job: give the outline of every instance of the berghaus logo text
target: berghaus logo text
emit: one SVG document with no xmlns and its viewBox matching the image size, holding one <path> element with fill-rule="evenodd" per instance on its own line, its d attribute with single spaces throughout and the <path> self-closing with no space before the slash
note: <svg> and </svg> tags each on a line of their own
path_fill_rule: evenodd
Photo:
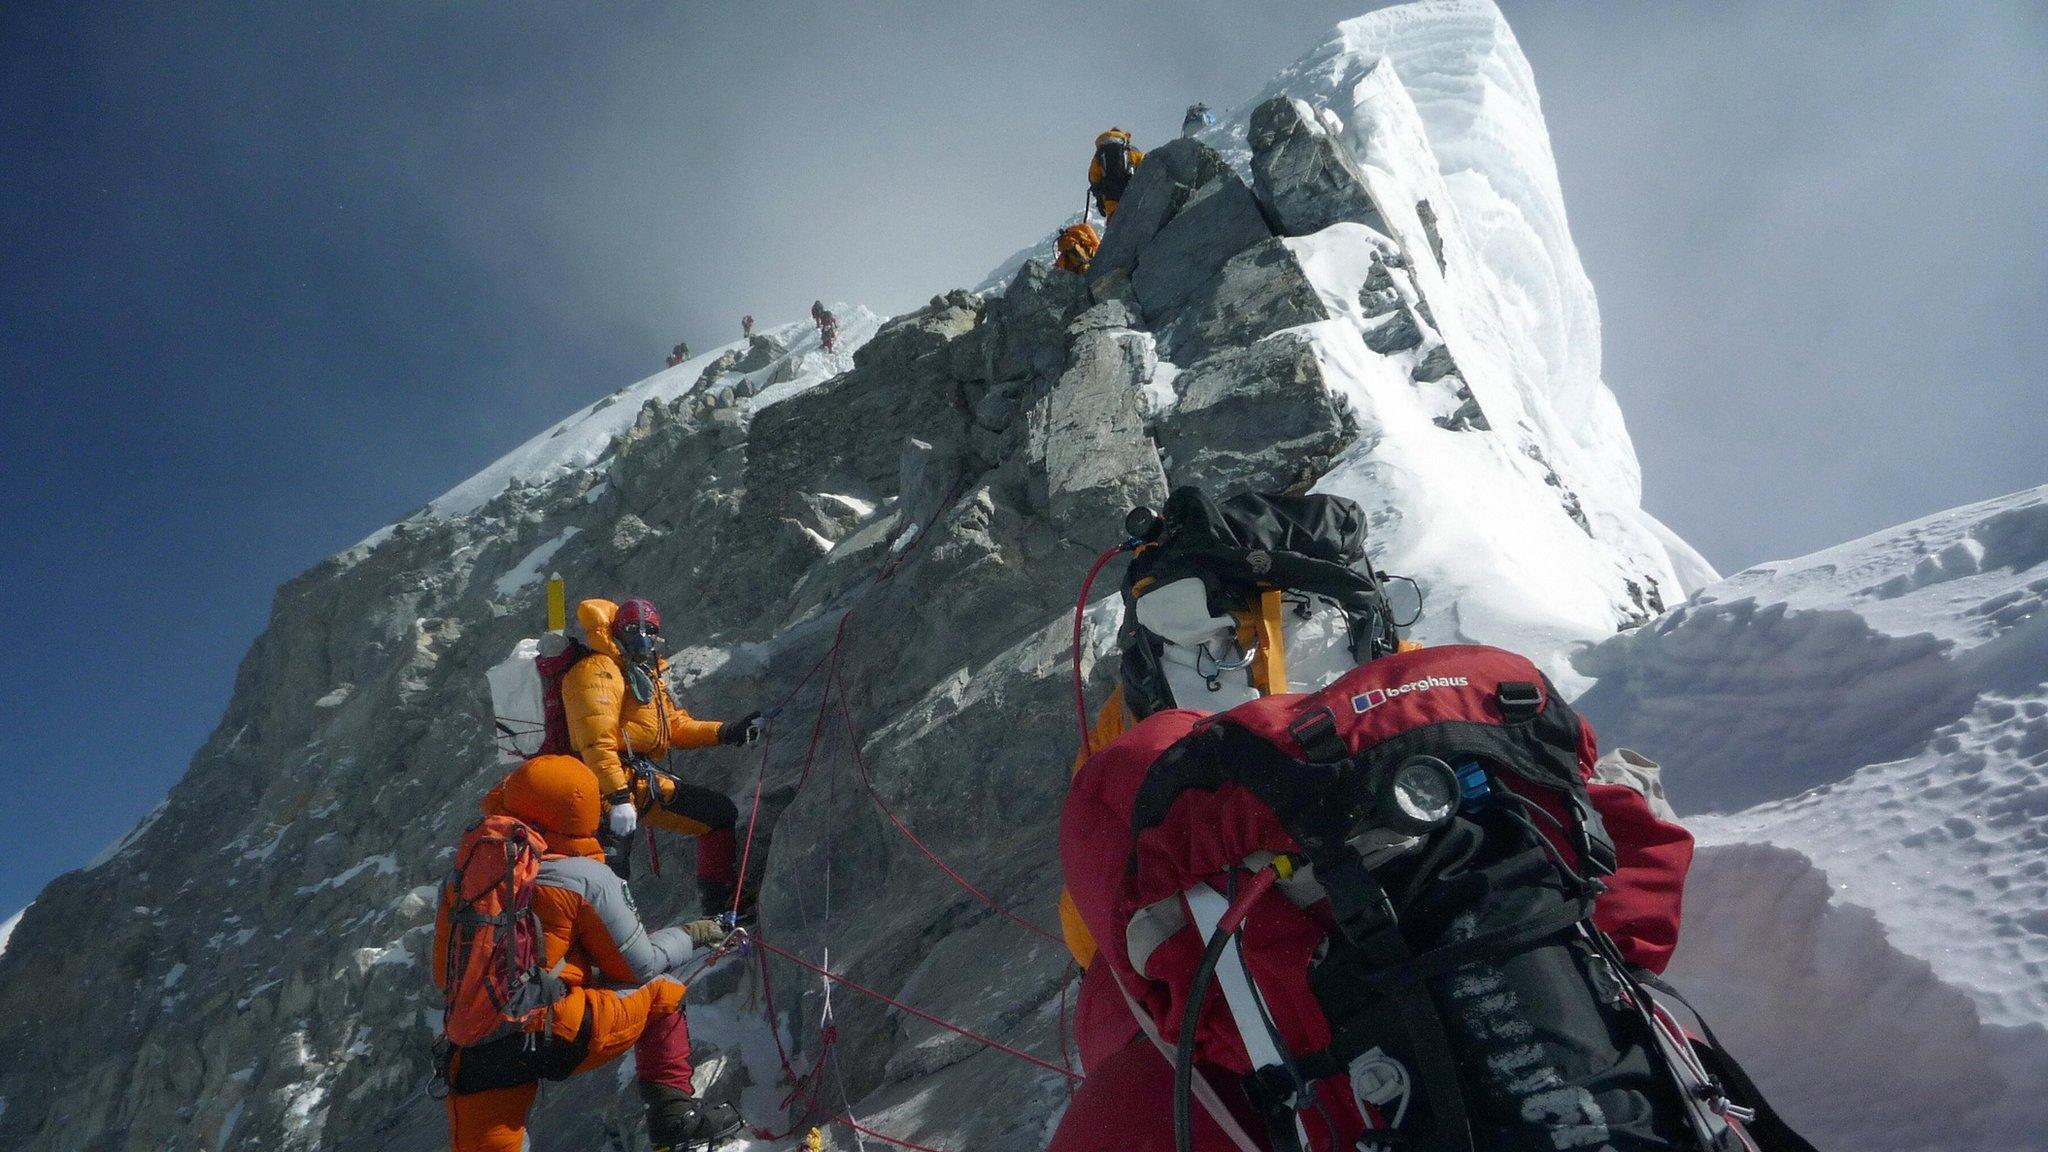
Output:
<svg viewBox="0 0 2048 1152">
<path fill-rule="evenodd" d="M 1351 698 L 1351 705 L 1355 713 L 1363 713 L 1392 699 L 1409 693 L 1440 688 L 1460 688 L 1469 686 L 1469 679 L 1464 676 L 1450 676 L 1446 677 L 1428 676 L 1407 683 L 1383 689 L 1378 688 L 1370 689 Z"/>
</svg>

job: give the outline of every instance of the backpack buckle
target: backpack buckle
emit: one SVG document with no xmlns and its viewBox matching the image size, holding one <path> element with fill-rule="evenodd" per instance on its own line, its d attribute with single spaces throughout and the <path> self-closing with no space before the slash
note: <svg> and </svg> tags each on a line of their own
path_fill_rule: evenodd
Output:
<svg viewBox="0 0 2048 1152">
<path fill-rule="evenodd" d="M 1385 967 L 1406 958 L 1409 953 L 1399 931 L 1399 917 L 1387 892 L 1369 874 L 1356 854 L 1347 852 L 1345 858 L 1327 868 L 1318 867 L 1319 876 L 1329 900 L 1333 918 L 1341 934 L 1363 953 L 1373 967 Z"/>
<path fill-rule="evenodd" d="M 1335 716 L 1331 709 L 1325 706 L 1298 716 L 1289 723 L 1287 730 L 1312 764 L 1331 764 L 1345 760 L 1350 754 L 1350 749 L 1338 735 Z"/>
<path fill-rule="evenodd" d="M 1530 682 L 1503 682 L 1498 685 L 1495 695 L 1504 723 L 1517 724 L 1532 720 L 1540 713 L 1543 701 L 1539 686 Z"/>
</svg>

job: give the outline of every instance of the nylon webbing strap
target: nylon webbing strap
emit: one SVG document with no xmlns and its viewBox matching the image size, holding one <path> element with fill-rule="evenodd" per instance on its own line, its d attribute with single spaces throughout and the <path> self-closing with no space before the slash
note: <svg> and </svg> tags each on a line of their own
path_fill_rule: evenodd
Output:
<svg viewBox="0 0 2048 1152">
<path fill-rule="evenodd" d="M 1346 759 L 1351 750 L 1338 734 L 1334 713 L 1327 707 L 1320 707 L 1299 716 L 1289 724 L 1288 730 L 1311 763 L 1322 765 L 1332 764 Z"/>
<path fill-rule="evenodd" d="M 1198 1068 L 1192 1079 L 1192 1093 L 1219 1127 L 1242 1152 L 1265 1152 L 1244 1130 Z M 1148 1013 L 1143 1009 L 1125 986 L 1121 974 L 1112 966 L 1109 970 L 1113 981 L 1140 1029 L 1171 1068 L 1175 1062 L 1174 1048 L 1166 1042 Z"/>
<path fill-rule="evenodd" d="M 1402 936 L 1391 900 L 1355 854 L 1347 851 L 1328 868 L 1317 864 L 1341 932 L 1362 955 L 1369 969 L 1363 976 L 1365 983 L 1392 1005 L 1413 1045 L 1411 1056 L 1423 1098 L 1429 1104 L 1431 1141 L 1417 1146 L 1448 1152 L 1471 1152 L 1473 1146 L 1460 1077 L 1448 1039 L 1448 1032 L 1428 990 L 1411 979 L 1382 979 L 1380 973 L 1416 967 L 1417 960 Z"/>
<path fill-rule="evenodd" d="M 1817 1152 L 1814 1146 L 1788 1124 L 1769 1102 L 1744 1068 L 1719 1040 L 1702 1014 L 1686 997 L 1658 976 L 1640 968 L 1626 969 L 1636 983 L 1669 996 L 1685 1007 L 1692 1015 L 1707 1043 L 1706 1052 L 1693 1045 L 1701 1060 L 1743 1104 L 1754 1110 L 1756 1117 L 1746 1128 L 1770 1152 Z"/>
</svg>

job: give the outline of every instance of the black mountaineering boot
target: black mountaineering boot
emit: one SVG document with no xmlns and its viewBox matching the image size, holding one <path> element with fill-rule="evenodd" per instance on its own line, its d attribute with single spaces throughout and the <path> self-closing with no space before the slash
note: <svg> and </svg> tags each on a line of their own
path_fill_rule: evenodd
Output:
<svg viewBox="0 0 2048 1152">
<path fill-rule="evenodd" d="M 668 1085 L 644 1082 L 638 1086 L 646 1109 L 649 1139 L 653 1152 L 683 1152 L 694 1147 L 708 1147 L 740 1131 L 744 1125 L 741 1117 L 730 1104 L 706 1105 L 700 1100 Z"/>
<path fill-rule="evenodd" d="M 709 918 L 721 917 L 735 910 L 734 887 L 730 882 L 707 879 L 700 877 L 698 883 L 702 915 Z M 754 919 L 758 893 L 753 887 L 742 887 L 739 892 L 737 924 L 750 925 Z"/>
<path fill-rule="evenodd" d="M 700 901 L 701 915 L 707 918 L 716 918 L 734 910 L 734 886 L 729 882 L 701 877 L 697 879 Z"/>
</svg>

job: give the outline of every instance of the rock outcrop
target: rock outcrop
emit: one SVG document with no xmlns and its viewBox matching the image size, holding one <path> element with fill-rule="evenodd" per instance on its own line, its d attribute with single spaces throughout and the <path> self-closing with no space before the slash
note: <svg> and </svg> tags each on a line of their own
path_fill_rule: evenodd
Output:
<svg viewBox="0 0 2048 1152">
<path fill-rule="evenodd" d="M 1254 188 L 1268 209 L 1274 229 L 1282 235 L 1309 235 L 1338 222 L 1355 221 L 1384 232 L 1388 231 L 1356 159 L 1342 135 L 1341 120 L 1334 132 L 1324 116 L 1303 100 L 1283 95 L 1273 97 L 1253 110 L 1249 128 L 1249 143 L 1253 153 Z"/>
</svg>

